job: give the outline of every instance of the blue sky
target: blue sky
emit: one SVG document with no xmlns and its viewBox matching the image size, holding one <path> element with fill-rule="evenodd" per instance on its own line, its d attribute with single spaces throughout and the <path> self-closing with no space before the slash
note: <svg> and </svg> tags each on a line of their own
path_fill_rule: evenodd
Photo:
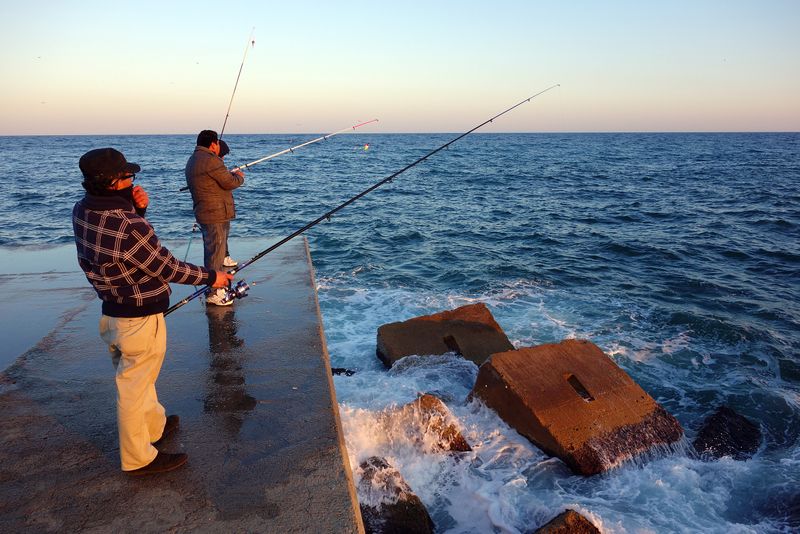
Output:
<svg viewBox="0 0 800 534">
<path fill-rule="evenodd" d="M 177 2 L 19 1 L 0 0 L 0 61 L 4 80 L 0 87 L 0 135 L 39 134 L 187 133 L 221 127 L 251 30 L 256 44 L 249 49 L 226 129 L 228 133 L 332 132 L 365 119 L 379 118 L 378 132 L 460 132 L 538 91 L 557 83 L 562 85 L 508 115 L 484 131 L 799 131 L 800 119 L 800 0 L 638 2 L 634 1 L 352 2 L 226 2 Z"/>
</svg>

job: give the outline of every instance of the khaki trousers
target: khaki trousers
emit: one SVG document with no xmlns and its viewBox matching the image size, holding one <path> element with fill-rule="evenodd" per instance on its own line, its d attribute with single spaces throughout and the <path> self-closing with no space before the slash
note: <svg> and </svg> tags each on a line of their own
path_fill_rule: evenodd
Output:
<svg viewBox="0 0 800 534">
<path fill-rule="evenodd" d="M 108 345 L 116 371 L 117 405 L 117 415 L 122 471 L 128 471 L 140 468 L 152 462 L 159 451 L 151 445 L 161 437 L 166 420 L 165 409 L 158 401 L 155 386 L 166 352 L 166 325 L 162 313 L 143 317 L 127 318 L 101 316 L 99 326 L 100 336 Z"/>
</svg>

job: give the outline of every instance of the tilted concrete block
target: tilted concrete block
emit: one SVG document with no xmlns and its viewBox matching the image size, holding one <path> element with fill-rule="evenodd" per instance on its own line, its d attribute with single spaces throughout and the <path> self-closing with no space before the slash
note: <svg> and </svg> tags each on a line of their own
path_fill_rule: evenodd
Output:
<svg viewBox="0 0 800 534">
<path fill-rule="evenodd" d="M 413 534 L 433 534 L 434 524 L 426 508 L 419 498 L 412 490 L 399 472 L 387 462 L 385 458 L 372 456 L 359 465 L 360 478 L 358 485 L 358 497 L 366 534 L 394 533 Z"/>
<path fill-rule="evenodd" d="M 593 343 L 583 340 L 567 340 L 554 344 L 548 344 L 495 354 L 481 367 L 471 395 L 477 395 L 507 423 L 545 452 L 561 459 L 577 473 L 587 475 L 599 473 L 656 445 L 673 443 L 681 438 L 683 430 L 677 420 L 669 414 Z"/>
<path fill-rule="evenodd" d="M 432 394 L 424 394 L 415 400 L 403 406 L 385 411 L 379 419 L 385 432 L 395 439 L 403 438 L 419 444 L 423 450 L 434 452 L 440 451 L 463 452 L 472 450 L 459 428 L 459 423 L 442 400 Z"/>
<path fill-rule="evenodd" d="M 377 356 L 387 367 L 391 367 L 397 360 L 410 355 L 438 355 L 450 352 L 455 352 L 480 365 L 493 353 L 512 350 L 513 346 L 484 303 L 477 303 L 430 315 L 413 318 L 406 321 L 386 324 L 379 327 L 377 337 Z"/>
<path fill-rule="evenodd" d="M 599 529 L 588 519 L 577 512 L 567 509 L 545 525 L 535 531 L 534 534 L 601 534 Z"/>
</svg>

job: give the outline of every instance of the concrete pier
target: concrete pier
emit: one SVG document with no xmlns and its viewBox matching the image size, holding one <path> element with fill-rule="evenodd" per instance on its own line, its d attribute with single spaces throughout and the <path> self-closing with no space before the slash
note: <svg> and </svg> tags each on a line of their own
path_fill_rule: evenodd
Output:
<svg viewBox="0 0 800 534">
<path fill-rule="evenodd" d="M 316 532 L 357 533 L 363 530 L 341 428 L 306 240 L 297 238 L 244 270 L 241 275 L 251 286 L 250 295 L 227 308 L 206 307 L 199 298 L 168 316 L 168 352 L 156 388 L 168 414 L 180 414 L 182 426 L 168 438 L 163 450 L 188 452 L 189 464 L 171 473 L 135 478 L 120 472 L 112 362 L 97 332 L 101 305 L 78 268 L 72 244 L 34 252 L 6 250 L 0 285 L 8 297 L 0 305 L 2 342 L 0 371 L 0 531 L 7 532 Z M 231 242 L 232 253 L 243 261 L 270 244 L 269 240 Z M 173 286 L 173 303 L 193 292 L 192 286 Z M 203 248 L 196 239 L 190 261 L 198 262 Z M 186 242 L 173 245 L 173 254 L 182 259 Z"/>
</svg>

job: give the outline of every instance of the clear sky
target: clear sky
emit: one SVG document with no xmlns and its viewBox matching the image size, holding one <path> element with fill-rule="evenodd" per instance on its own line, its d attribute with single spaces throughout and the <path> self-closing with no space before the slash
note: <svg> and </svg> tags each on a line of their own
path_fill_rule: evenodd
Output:
<svg viewBox="0 0 800 534">
<path fill-rule="evenodd" d="M 374 132 L 461 132 L 552 84 L 562 84 L 482 131 L 581 132 L 620 131 L 800 131 L 800 0 L 635 0 L 335 1 L 195 1 L 0 0 L 0 135 L 35 134 L 120 134 L 193 133 L 205 128 L 220 130 L 251 30 L 256 43 L 247 54 L 226 129 L 227 133 L 313 133 L 335 131 L 362 120 L 381 119 Z"/>
</svg>

